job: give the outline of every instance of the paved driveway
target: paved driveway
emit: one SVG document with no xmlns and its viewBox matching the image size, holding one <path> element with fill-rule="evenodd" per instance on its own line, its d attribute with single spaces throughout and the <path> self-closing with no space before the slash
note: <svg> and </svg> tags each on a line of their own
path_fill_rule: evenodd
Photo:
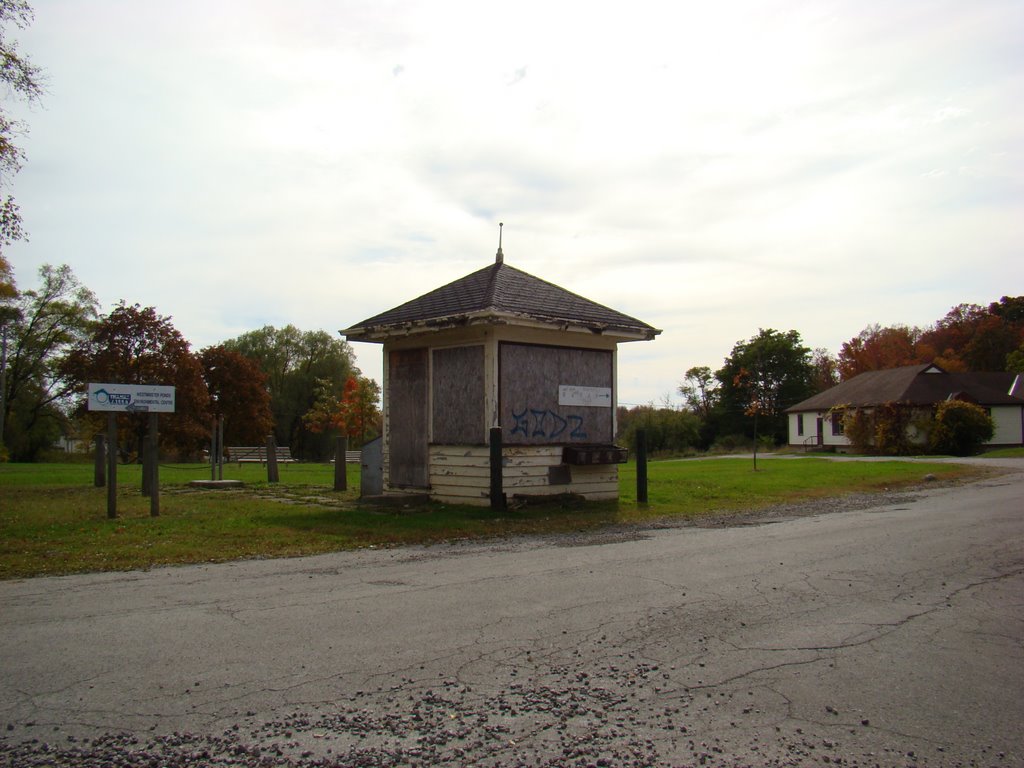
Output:
<svg viewBox="0 0 1024 768">
<path fill-rule="evenodd" d="M 392 550 L 0 583 L 0 765 L 137 765 L 150 757 L 162 765 L 563 765 L 666 766 L 693 765 L 1024 765 L 1024 471 L 965 486 L 917 491 L 873 508 L 720 528 L 686 527 L 550 539 Z"/>
</svg>

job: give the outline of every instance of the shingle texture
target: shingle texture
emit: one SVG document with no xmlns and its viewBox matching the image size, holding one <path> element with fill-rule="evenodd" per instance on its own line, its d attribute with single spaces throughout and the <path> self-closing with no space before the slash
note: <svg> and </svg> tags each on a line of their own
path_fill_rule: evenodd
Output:
<svg viewBox="0 0 1024 768">
<path fill-rule="evenodd" d="M 351 336 L 426 323 L 456 323 L 470 315 L 492 312 L 496 315 L 512 315 L 555 325 L 565 323 L 584 326 L 597 331 L 622 331 L 652 338 L 661 331 L 639 320 L 585 298 L 503 263 L 496 263 L 392 309 L 362 321 L 342 333 Z"/>
<path fill-rule="evenodd" d="M 919 405 L 934 404 L 950 398 L 965 397 L 984 406 L 1007 405 L 1022 405 L 1024 399 L 1009 394 L 1016 375 L 1011 373 L 948 373 L 933 365 L 916 365 L 885 370 L 866 372 L 791 407 L 787 412 L 822 411 L 838 405 L 871 406 L 892 402 Z"/>
</svg>

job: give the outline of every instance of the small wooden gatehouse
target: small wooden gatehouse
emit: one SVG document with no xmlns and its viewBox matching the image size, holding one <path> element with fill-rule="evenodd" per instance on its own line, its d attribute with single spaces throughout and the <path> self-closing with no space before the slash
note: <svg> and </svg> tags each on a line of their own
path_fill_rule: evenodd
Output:
<svg viewBox="0 0 1024 768">
<path fill-rule="evenodd" d="M 494 264 L 339 332 L 350 341 L 383 343 L 383 489 L 385 494 L 424 493 L 439 501 L 487 505 L 492 495 L 489 438 L 493 427 L 501 427 L 502 491 L 509 496 L 575 494 L 591 501 L 618 497 L 618 463 L 625 460 L 625 452 L 613 445 L 615 432 L 617 343 L 653 339 L 661 330 L 505 264 L 500 244 Z"/>
</svg>

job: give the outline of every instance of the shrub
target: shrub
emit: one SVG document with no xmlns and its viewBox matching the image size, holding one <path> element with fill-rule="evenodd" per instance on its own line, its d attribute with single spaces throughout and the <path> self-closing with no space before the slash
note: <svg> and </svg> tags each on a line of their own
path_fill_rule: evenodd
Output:
<svg viewBox="0 0 1024 768">
<path fill-rule="evenodd" d="M 641 406 L 620 414 L 620 428 L 618 437 L 634 454 L 636 449 L 636 431 L 643 428 L 646 432 L 647 447 L 649 455 L 660 454 L 683 454 L 693 449 L 699 441 L 699 420 L 692 412 L 649 406 Z"/>
<path fill-rule="evenodd" d="M 711 451 L 717 453 L 732 453 L 740 451 L 747 452 L 752 451 L 754 447 L 754 443 L 753 438 L 740 434 L 728 434 L 718 437 L 712 446 Z"/>
<path fill-rule="evenodd" d="M 874 411 L 875 429 L 875 448 L 881 455 L 907 455 L 914 452 L 914 447 L 911 441 L 909 433 L 913 415 L 912 409 L 904 404 L 889 402 L 876 407 Z"/>
<path fill-rule="evenodd" d="M 992 439 L 994 432 L 994 424 L 987 412 L 978 405 L 958 400 L 948 400 L 939 404 L 936 410 L 929 446 L 932 452 L 965 456 L 977 453 L 984 443 Z"/>
<path fill-rule="evenodd" d="M 904 403 L 889 402 L 870 408 L 844 408 L 842 417 L 844 433 L 855 450 L 862 453 L 874 453 L 882 455 L 906 455 L 915 452 L 915 444 L 912 438 L 912 426 L 919 430 L 925 426 L 914 420 L 919 411 Z"/>
<path fill-rule="evenodd" d="M 875 451 L 874 440 L 875 425 L 871 411 L 859 408 L 846 408 L 842 413 L 844 434 L 850 442 L 852 447 L 859 453 L 871 453 Z"/>
</svg>

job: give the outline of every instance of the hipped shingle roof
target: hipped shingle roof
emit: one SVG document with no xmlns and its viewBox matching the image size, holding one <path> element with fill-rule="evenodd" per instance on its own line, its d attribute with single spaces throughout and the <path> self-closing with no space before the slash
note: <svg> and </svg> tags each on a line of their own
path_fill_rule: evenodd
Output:
<svg viewBox="0 0 1024 768">
<path fill-rule="evenodd" d="M 932 363 L 863 373 L 832 388 L 788 408 L 786 412 L 821 411 L 843 405 L 866 407 L 892 402 L 913 405 L 931 405 L 948 399 L 964 397 L 984 406 L 1024 404 L 1024 399 L 1010 394 L 1016 375 L 1012 373 L 948 373 Z"/>
<path fill-rule="evenodd" d="M 452 327 L 472 322 L 530 320 L 555 327 L 570 326 L 582 327 L 600 333 L 610 333 L 652 340 L 661 331 L 644 322 L 602 305 L 501 262 L 498 262 L 387 311 L 362 321 L 340 332 L 350 339 L 377 337 L 393 332 L 406 332 L 417 327 Z"/>
</svg>

